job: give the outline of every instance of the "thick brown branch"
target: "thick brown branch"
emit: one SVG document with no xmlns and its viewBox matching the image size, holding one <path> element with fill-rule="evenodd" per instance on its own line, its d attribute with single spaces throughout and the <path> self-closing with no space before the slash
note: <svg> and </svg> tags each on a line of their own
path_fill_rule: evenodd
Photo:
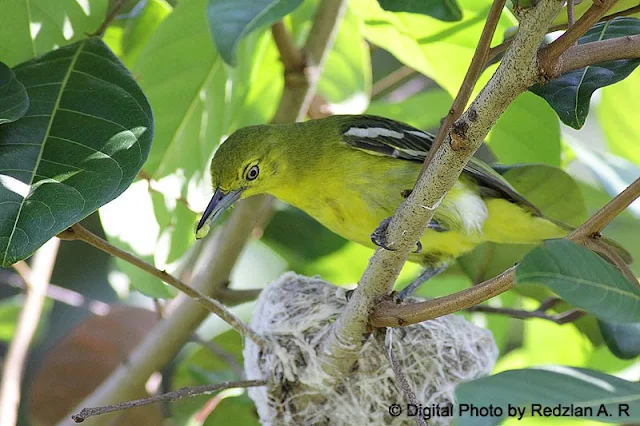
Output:
<svg viewBox="0 0 640 426">
<path fill-rule="evenodd" d="M 191 387 L 185 387 L 178 390 L 147 398 L 139 399 L 116 404 L 98 407 L 83 408 L 80 413 L 71 416 L 76 423 L 80 423 L 90 417 L 96 416 L 118 411 L 122 411 L 133 408 L 162 402 L 169 402 L 178 400 L 187 397 L 215 393 L 225 389 L 254 387 L 259 386 L 264 386 L 268 383 L 264 380 L 252 380 L 250 381 L 233 381 L 216 384 Z"/>
<path fill-rule="evenodd" d="M 394 327 L 405 326 L 440 317 L 455 312 L 466 309 L 490 299 L 512 288 L 515 275 L 515 266 L 495 277 L 482 283 L 453 294 L 417 303 L 398 304 L 394 301 L 386 301 L 377 305 L 371 317 L 371 325 L 375 327 Z"/>
<path fill-rule="evenodd" d="M 570 47 L 561 57 L 557 71 L 558 75 L 574 70 L 602 62 L 614 60 L 640 58 L 640 35 L 635 35 L 609 39 Z"/>
<path fill-rule="evenodd" d="M 249 338 L 261 347 L 266 347 L 266 341 L 252 330 L 217 300 L 203 294 L 194 288 L 184 283 L 165 271 L 162 271 L 158 269 L 134 255 L 118 248 L 84 228 L 79 224 L 75 224 L 61 235 L 62 238 L 73 240 L 79 240 L 89 244 L 98 249 L 113 256 L 117 257 L 131 264 L 169 284 L 190 297 L 202 305 L 209 311 L 222 319 L 234 329 L 242 335 Z"/>
<path fill-rule="evenodd" d="M 512 288 L 515 276 L 515 267 L 512 267 L 496 277 L 475 286 L 450 295 L 418 303 L 397 304 L 389 301 L 383 302 L 376 306 L 371 317 L 371 324 L 376 327 L 391 327 L 406 326 L 466 309 L 484 302 Z M 592 237 L 598 238 L 601 230 L 640 196 L 640 178 L 615 197 L 600 210 L 565 238 L 574 242 L 583 244 L 589 248 L 594 248 Z M 622 270 L 628 278 L 627 269 L 625 265 Z M 618 256 L 609 250 L 605 254 Z M 618 262 L 618 267 L 623 266 Z M 636 282 L 634 278 L 631 282 Z"/>
</svg>

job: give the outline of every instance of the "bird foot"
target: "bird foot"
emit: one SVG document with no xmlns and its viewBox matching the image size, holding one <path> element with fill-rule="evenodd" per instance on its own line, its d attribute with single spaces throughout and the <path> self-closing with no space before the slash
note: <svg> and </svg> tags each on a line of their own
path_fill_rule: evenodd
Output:
<svg viewBox="0 0 640 426">
<path fill-rule="evenodd" d="M 391 219 L 390 217 L 383 220 L 370 236 L 372 243 L 377 246 L 389 251 L 395 251 L 395 249 L 390 246 L 394 243 L 387 243 L 387 238 L 386 233 Z M 413 251 L 413 253 L 420 253 L 422 250 L 422 245 L 419 240 L 416 244 L 416 250 Z"/>
<path fill-rule="evenodd" d="M 428 225 L 428 229 L 435 230 L 433 231 L 440 232 L 445 232 L 449 230 L 443 226 L 435 220 L 432 219 Z"/>
</svg>

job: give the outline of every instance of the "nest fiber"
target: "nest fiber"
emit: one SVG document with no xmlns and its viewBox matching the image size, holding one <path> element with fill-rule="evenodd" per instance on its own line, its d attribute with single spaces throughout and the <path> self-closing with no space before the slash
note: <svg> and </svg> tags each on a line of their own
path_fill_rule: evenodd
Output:
<svg viewBox="0 0 640 426">
<path fill-rule="evenodd" d="M 245 368 L 248 379 L 268 379 L 269 386 L 249 388 L 249 394 L 256 406 L 263 425 L 415 425 L 415 418 L 403 414 L 393 418 L 389 413 L 389 406 L 397 403 L 406 410 L 407 403 L 387 358 L 384 340 L 372 336 L 366 342 L 352 372 L 336 381 L 325 374 L 320 366 L 319 353 L 322 341 L 339 315 L 346 307 L 345 290 L 318 279 L 287 273 L 271 284 L 261 293 L 251 323 L 253 329 L 274 343 L 268 348 L 260 348 L 248 339 L 244 350 Z M 420 404 L 424 407 L 443 407 L 453 403 L 455 385 L 488 375 L 497 359 L 497 349 L 491 333 L 468 322 L 460 316 L 450 315 L 419 324 L 392 330 L 393 350 Z M 424 416 L 428 425 L 446 425 L 452 423 L 452 417 Z"/>
</svg>

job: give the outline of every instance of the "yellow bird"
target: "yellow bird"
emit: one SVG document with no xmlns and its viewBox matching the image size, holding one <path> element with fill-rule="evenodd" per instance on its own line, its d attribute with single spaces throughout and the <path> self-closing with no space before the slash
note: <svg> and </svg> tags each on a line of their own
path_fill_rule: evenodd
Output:
<svg viewBox="0 0 640 426">
<path fill-rule="evenodd" d="M 211 162 L 211 176 L 215 192 L 198 225 L 197 229 L 214 220 L 238 199 L 258 194 L 269 194 L 304 211 L 332 231 L 349 240 L 371 247 L 377 245 L 392 249 L 392 242 L 384 241 L 384 226 L 377 228 L 385 219 L 391 216 L 413 187 L 434 139 L 430 134 L 394 120 L 368 115 L 335 115 L 327 118 L 292 124 L 252 126 L 238 130 L 219 146 Z M 429 228 L 420 239 L 421 251 L 412 254 L 409 260 L 434 268 L 471 250 L 482 242 L 513 243 L 537 243 L 545 239 L 565 236 L 569 228 L 546 218 L 490 166 L 474 158 L 467 165 L 459 179 L 440 205 Z"/>
</svg>

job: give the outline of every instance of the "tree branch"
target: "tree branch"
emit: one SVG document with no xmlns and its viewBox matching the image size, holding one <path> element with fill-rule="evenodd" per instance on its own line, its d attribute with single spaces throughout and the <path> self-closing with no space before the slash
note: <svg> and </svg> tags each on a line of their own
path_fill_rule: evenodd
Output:
<svg viewBox="0 0 640 426">
<path fill-rule="evenodd" d="M 640 35 L 633 35 L 598 41 L 570 47 L 561 57 L 559 63 L 557 70 L 558 76 L 567 72 L 583 68 L 587 66 L 607 61 L 625 59 L 633 59 L 640 58 Z"/>
<path fill-rule="evenodd" d="M 79 423 L 84 422 L 87 418 L 118 411 L 122 411 L 133 408 L 163 402 L 169 402 L 178 400 L 182 398 L 215 393 L 226 389 L 237 388 L 244 388 L 262 386 L 267 384 L 266 380 L 251 380 L 249 381 L 231 381 L 217 384 L 196 386 L 197 387 L 185 387 L 178 390 L 169 392 L 151 397 L 134 400 L 116 404 L 98 407 L 84 408 L 77 414 L 71 416 L 74 422 Z"/>
<path fill-rule="evenodd" d="M 476 83 L 483 70 L 489 55 L 492 40 L 505 4 L 507 0 L 494 0 L 490 10 L 471 62 L 457 95 L 435 138 L 434 142 L 423 164 L 422 171 L 426 169 L 427 165 L 432 161 L 435 154 L 449 132 L 454 121 L 459 118 L 468 103 Z"/>
<path fill-rule="evenodd" d="M 602 22 L 610 20 L 616 18 L 614 17 L 626 16 L 634 14 L 640 11 L 640 5 L 636 5 L 627 9 L 621 10 L 621 11 L 604 16 L 597 21 Z M 548 31 L 551 32 L 563 30 L 567 29 L 569 25 L 567 24 L 560 24 L 550 27 Z"/>
<path fill-rule="evenodd" d="M 349 371 L 361 348 L 363 337 L 368 330 L 370 313 L 375 304 L 390 291 L 403 265 L 419 238 L 423 234 L 437 207 L 458 178 L 464 167 L 502 113 L 517 96 L 538 80 L 537 51 L 549 25 L 561 9 L 562 0 L 541 0 L 535 7 L 520 11 L 520 28 L 504 58 L 493 76 L 468 109 L 455 123 L 438 149 L 431 148 L 436 153 L 421 175 L 413 191 L 396 211 L 387 230 L 387 239 L 393 242 L 397 251 L 376 250 L 350 302 L 335 324 L 323 343 L 324 370 L 334 375 Z M 481 285 L 472 291 L 480 291 Z"/>
<path fill-rule="evenodd" d="M 121 9 L 125 5 L 126 0 L 116 0 L 114 5 L 111 11 L 107 15 L 102 23 L 98 29 L 88 36 L 95 36 L 102 37 L 111 23 L 115 18 Z"/>
<path fill-rule="evenodd" d="M 18 411 L 21 393 L 20 391 L 24 366 L 30 345 L 37 329 L 41 315 L 47 288 L 54 267 L 59 245 L 59 239 L 53 237 L 39 249 L 34 256 L 31 270 L 25 262 L 18 262 L 14 266 L 25 282 L 27 287 L 25 300 L 17 322 L 15 333 L 10 344 L 3 367 L 2 380 L 0 387 L 0 426 L 13 426 L 17 424 Z"/>
<path fill-rule="evenodd" d="M 162 368 L 184 344 L 201 322 L 208 316 L 208 312 L 197 303 L 180 293 L 170 304 L 167 317 L 151 329 L 144 339 L 129 356 L 127 363 L 119 366 L 104 383 L 82 402 L 80 406 L 94 406 L 111 404 L 133 398 L 133 389 L 139 389 L 153 372 Z M 202 242 L 206 245 L 196 264 L 194 276 L 190 285 L 205 294 L 216 294 L 214 290 L 226 287 L 232 269 L 256 222 L 258 214 L 263 211 L 266 202 L 264 197 L 252 197 L 239 203 L 230 218 L 214 238 L 207 238 Z M 314 73 L 319 74 L 326 54 L 331 48 L 338 27 L 346 6 L 346 0 L 324 0 L 321 4 L 315 17 L 305 50 L 308 64 L 314 67 Z M 305 85 L 307 90 L 285 86 L 278 110 L 274 118 L 273 122 L 288 122 L 297 120 L 306 114 L 307 98 L 311 99 L 317 84 L 317 77 Z M 108 425 L 107 421 L 96 419 L 93 426 Z M 61 422 L 61 426 L 70 426 L 74 424 L 70 421 Z"/>
<path fill-rule="evenodd" d="M 538 308 L 532 311 L 500 307 L 494 307 L 483 305 L 478 305 L 468 308 L 467 311 L 472 312 L 479 312 L 504 315 L 517 319 L 523 319 L 536 318 L 550 321 L 560 325 L 572 322 L 588 314 L 586 312 L 580 309 L 571 309 L 551 315 L 545 312 L 551 307 L 543 301 Z M 553 300 L 554 304 L 562 300 L 558 298 L 552 297 L 547 300 Z"/>
<path fill-rule="evenodd" d="M 419 303 L 401 304 L 387 301 L 381 303 L 376 306 L 371 316 L 371 324 L 375 327 L 392 327 L 405 326 L 432 319 L 472 307 L 488 300 L 512 288 L 514 284 L 515 274 L 515 267 L 511 267 L 496 277 L 477 285 L 453 294 Z M 592 243 L 598 240 L 600 231 L 640 196 L 640 179 L 637 180 L 615 197 L 601 209 L 574 231 L 565 238 L 593 249 Z M 629 278 L 626 265 L 621 271 Z M 631 282 L 637 282 L 634 277 Z"/>
<path fill-rule="evenodd" d="M 257 334 L 224 306 L 219 301 L 205 295 L 194 288 L 184 283 L 165 271 L 162 271 L 132 254 L 116 247 L 89 231 L 79 224 L 75 224 L 61 234 L 62 238 L 70 240 L 80 240 L 106 253 L 119 258 L 158 278 L 182 292 L 205 307 L 208 311 L 218 316 L 240 334 L 251 339 L 259 346 L 266 347 L 267 343 L 262 337 Z"/>
<path fill-rule="evenodd" d="M 576 43 L 579 38 L 601 19 L 604 15 L 618 0 L 602 0 L 598 2 L 594 2 L 590 8 L 572 26 L 568 27 L 567 31 L 554 41 L 540 50 L 540 63 L 542 71 L 553 70 L 549 65 L 555 63 L 565 51 Z M 549 75 L 554 75 L 551 71 Z"/>
</svg>

